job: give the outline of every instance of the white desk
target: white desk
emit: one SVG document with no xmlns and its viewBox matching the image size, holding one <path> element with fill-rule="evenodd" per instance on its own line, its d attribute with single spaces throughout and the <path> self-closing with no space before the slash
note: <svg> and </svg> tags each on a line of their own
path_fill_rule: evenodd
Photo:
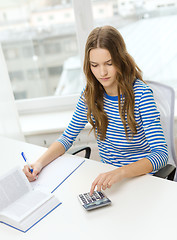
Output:
<svg viewBox="0 0 177 240">
<path fill-rule="evenodd" d="M 25 239 L 34 240 L 63 239 L 61 240 L 101 239 L 105 240 L 109 239 L 132 240 L 158 240 L 177 239 L 176 223 L 177 209 L 177 183 L 150 176 L 145 176 L 139 177 L 116 184 L 110 189 L 105 192 L 112 201 L 112 206 L 102 208 L 88 212 L 82 208 L 77 198 L 77 195 L 90 190 L 90 185 L 94 179 L 99 173 L 113 169 L 113 166 L 100 163 L 90 160 L 86 160 L 86 162 L 63 183 L 54 193 L 63 202 L 60 206 L 25 234 L 8 227 L 4 224 L 0 224 L 0 238 L 4 240 L 21 240 Z M 46 150 L 44 148 L 12 140 L 0 138 L 1 152 L 1 163 L 0 174 L 9 169 L 9 166 L 14 166 L 18 164 L 23 165 L 20 155 L 20 151 L 24 151 L 34 160 Z"/>
</svg>

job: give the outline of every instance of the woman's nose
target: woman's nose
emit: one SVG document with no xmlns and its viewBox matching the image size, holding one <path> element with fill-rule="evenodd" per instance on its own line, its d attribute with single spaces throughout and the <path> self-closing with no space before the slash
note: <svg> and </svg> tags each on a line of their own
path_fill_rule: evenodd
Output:
<svg viewBox="0 0 177 240">
<path fill-rule="evenodd" d="M 105 66 L 101 66 L 100 69 L 100 76 L 102 76 L 102 77 L 107 75 L 108 71 L 107 73 L 107 68 Z"/>
</svg>

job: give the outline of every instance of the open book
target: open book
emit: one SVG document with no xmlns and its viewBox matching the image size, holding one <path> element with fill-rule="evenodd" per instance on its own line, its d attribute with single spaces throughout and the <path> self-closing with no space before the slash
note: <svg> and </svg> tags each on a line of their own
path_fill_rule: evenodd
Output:
<svg viewBox="0 0 177 240">
<path fill-rule="evenodd" d="M 27 231 L 57 207 L 62 203 L 52 194 L 43 191 L 32 188 L 32 187 L 25 175 L 22 171 L 20 167 L 16 167 L 0 178 L 0 222 L 4 223 L 23 232 Z"/>
</svg>

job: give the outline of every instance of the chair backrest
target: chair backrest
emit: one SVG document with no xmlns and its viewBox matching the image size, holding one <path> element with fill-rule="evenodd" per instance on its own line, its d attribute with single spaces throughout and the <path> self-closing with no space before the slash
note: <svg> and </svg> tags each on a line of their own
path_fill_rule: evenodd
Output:
<svg viewBox="0 0 177 240">
<path fill-rule="evenodd" d="M 177 160 L 175 152 L 174 135 L 174 114 L 175 96 L 175 92 L 173 88 L 167 85 L 158 82 L 150 81 L 146 81 L 147 85 L 153 90 L 153 94 L 157 105 L 157 107 L 160 112 L 161 119 L 161 123 L 164 133 L 166 141 L 168 146 L 169 158 L 169 163 L 170 163 L 177 166 Z"/>
</svg>

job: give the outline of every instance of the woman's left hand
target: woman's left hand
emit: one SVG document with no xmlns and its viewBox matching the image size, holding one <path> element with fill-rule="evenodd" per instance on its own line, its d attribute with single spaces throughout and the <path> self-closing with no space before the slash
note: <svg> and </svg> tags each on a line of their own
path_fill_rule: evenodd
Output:
<svg viewBox="0 0 177 240">
<path fill-rule="evenodd" d="M 99 175 L 94 181 L 92 184 L 90 192 L 90 195 L 92 195 L 96 186 L 97 186 L 97 191 L 101 191 L 101 189 L 104 190 L 107 188 L 111 188 L 112 185 L 117 182 L 121 181 L 123 178 L 123 173 L 122 168 L 117 168 L 117 169 L 104 173 L 99 174 Z"/>
</svg>

